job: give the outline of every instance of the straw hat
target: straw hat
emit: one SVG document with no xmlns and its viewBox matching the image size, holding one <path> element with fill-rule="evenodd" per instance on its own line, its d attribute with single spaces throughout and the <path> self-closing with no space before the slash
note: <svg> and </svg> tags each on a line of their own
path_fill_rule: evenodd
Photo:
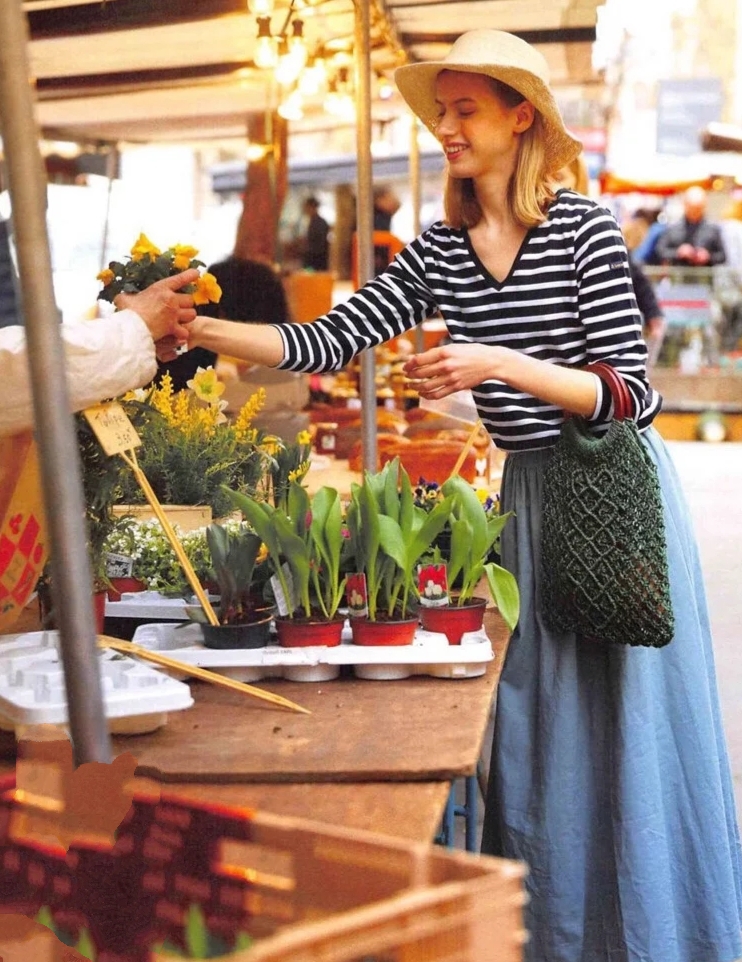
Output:
<svg viewBox="0 0 742 962">
<path fill-rule="evenodd" d="M 558 170 L 576 157 L 582 149 L 581 143 L 567 132 L 549 85 L 549 72 L 546 60 L 536 49 L 513 34 L 489 29 L 480 29 L 465 33 L 457 39 L 443 60 L 408 64 L 395 70 L 395 81 L 400 92 L 410 107 L 429 129 L 434 133 L 438 119 L 438 109 L 435 102 L 435 81 L 439 72 L 444 69 L 481 74 L 497 79 L 521 93 L 541 114 L 544 125 L 547 169 L 552 172 Z"/>
</svg>

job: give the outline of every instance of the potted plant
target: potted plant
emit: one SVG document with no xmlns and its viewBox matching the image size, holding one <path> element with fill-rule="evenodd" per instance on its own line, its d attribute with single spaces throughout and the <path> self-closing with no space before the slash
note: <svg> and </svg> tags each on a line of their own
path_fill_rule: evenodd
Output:
<svg viewBox="0 0 742 962">
<path fill-rule="evenodd" d="M 263 602 L 261 593 L 257 591 L 256 570 L 261 567 L 262 539 L 244 523 L 236 530 L 213 522 L 206 530 L 206 537 L 210 552 L 213 574 L 220 596 L 218 608 L 219 625 L 202 624 L 205 646 L 213 648 L 254 648 L 263 647 L 268 643 L 273 607 Z"/>
<path fill-rule="evenodd" d="M 143 520 L 130 516 L 124 516 L 105 541 L 110 573 L 115 565 L 120 563 L 121 568 L 130 572 L 131 580 L 141 585 L 142 590 L 156 591 L 167 597 L 189 597 L 192 591 L 181 566 L 159 520 Z M 212 578 L 211 558 L 206 537 L 206 528 L 202 527 L 183 533 L 176 524 L 174 527 L 185 553 L 203 585 Z M 123 587 L 116 578 L 111 578 L 112 585 L 120 590 L 137 590 L 130 587 Z M 228 528 L 233 522 L 225 521 Z"/>
<path fill-rule="evenodd" d="M 291 480 L 278 506 L 246 497 L 238 492 L 232 492 L 232 500 L 265 543 L 280 590 L 279 613 L 275 619 L 279 642 L 284 646 L 336 645 L 340 643 L 344 617 L 338 615 L 338 609 L 344 597 L 345 577 L 342 572 L 341 559 L 343 541 L 341 502 L 336 488 L 322 487 L 311 500 L 306 490 L 295 480 Z"/>
<path fill-rule="evenodd" d="M 447 586 L 460 585 L 452 600 L 443 605 L 429 605 L 422 599 L 420 609 L 420 619 L 424 629 L 446 633 L 451 644 L 458 644 L 463 633 L 481 629 L 487 600 L 473 594 L 484 576 L 492 598 L 510 630 L 514 629 L 519 613 L 519 596 L 517 584 L 513 575 L 499 564 L 488 559 L 498 543 L 500 535 L 512 512 L 503 515 L 488 513 L 476 492 L 468 482 L 457 476 L 451 476 L 441 485 L 440 496 L 451 501 L 449 525 L 450 533 L 450 554 L 445 562 Z"/>
<path fill-rule="evenodd" d="M 428 512 L 414 504 L 413 490 L 407 472 L 396 457 L 375 474 L 366 471 L 362 485 L 353 484 L 347 515 L 349 538 L 356 571 L 365 577 L 366 615 L 351 617 L 354 643 L 368 645 L 412 643 L 418 622 L 417 606 L 416 567 L 447 522 L 451 508 L 451 498 L 444 498 Z"/>
</svg>

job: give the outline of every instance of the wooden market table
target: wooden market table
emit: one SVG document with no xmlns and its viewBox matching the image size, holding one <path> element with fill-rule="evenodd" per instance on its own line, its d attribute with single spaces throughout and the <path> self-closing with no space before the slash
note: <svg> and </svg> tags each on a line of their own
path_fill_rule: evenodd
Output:
<svg viewBox="0 0 742 962">
<path fill-rule="evenodd" d="M 496 611 L 489 611 L 484 622 L 496 654 L 482 677 L 457 680 L 418 676 L 396 681 L 371 681 L 348 677 L 322 683 L 298 683 L 275 679 L 260 682 L 260 687 L 280 694 L 310 710 L 310 716 L 289 712 L 225 689 L 192 681 L 193 708 L 169 714 L 167 725 L 151 734 L 113 737 L 114 754 L 129 752 L 138 760 L 137 775 L 167 791 L 226 804 L 263 808 L 278 814 L 298 816 L 428 842 L 438 833 L 452 782 L 475 774 L 507 641 L 507 630 Z"/>
</svg>

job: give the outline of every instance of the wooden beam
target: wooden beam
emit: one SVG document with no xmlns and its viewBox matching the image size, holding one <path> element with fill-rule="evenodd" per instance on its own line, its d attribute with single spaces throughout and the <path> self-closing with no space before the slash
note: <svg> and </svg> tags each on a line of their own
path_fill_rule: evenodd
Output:
<svg viewBox="0 0 742 962">
<path fill-rule="evenodd" d="M 593 43 L 596 38 L 596 27 L 574 27 L 572 28 L 559 28 L 539 30 L 515 30 L 509 31 L 532 45 L 586 43 Z M 401 34 L 401 40 L 407 49 L 424 44 L 434 44 L 452 45 L 459 37 L 460 33 L 443 32 L 439 33 L 408 32 Z M 456 3 L 451 3 L 452 9 Z"/>
<path fill-rule="evenodd" d="M 36 89 L 39 99 L 49 100 L 57 96 L 72 97 L 90 95 L 96 92 L 123 92 L 127 90 L 166 86 L 178 83 L 191 83 L 226 78 L 243 69 L 256 69 L 253 60 L 247 60 L 140 70 L 39 78 L 36 82 Z"/>
<path fill-rule="evenodd" d="M 31 41 L 68 36 L 83 35 L 170 25 L 181 23 L 204 21 L 246 12 L 245 0 L 179 0 L 115 0 L 115 2 L 87 3 L 29 11 L 27 15 Z"/>
</svg>

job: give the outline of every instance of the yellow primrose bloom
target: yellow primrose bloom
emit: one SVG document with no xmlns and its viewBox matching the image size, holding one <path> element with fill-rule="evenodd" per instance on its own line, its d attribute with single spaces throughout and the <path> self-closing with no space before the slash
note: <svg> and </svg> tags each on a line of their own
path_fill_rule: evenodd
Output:
<svg viewBox="0 0 742 962">
<path fill-rule="evenodd" d="M 476 493 L 478 500 L 483 504 L 487 501 L 490 495 L 487 489 L 481 488 L 477 488 Z"/>
<path fill-rule="evenodd" d="M 196 374 L 193 379 L 187 381 L 187 385 L 199 399 L 211 404 L 215 404 L 227 386 L 218 380 L 215 370 L 211 367 L 204 369 L 199 367 Z"/>
<path fill-rule="evenodd" d="M 96 279 L 101 281 L 105 287 L 115 279 L 115 275 L 113 271 L 107 268 L 101 271 L 97 276 Z"/>
<path fill-rule="evenodd" d="M 311 443 L 311 433 L 307 430 L 303 430 L 297 434 L 296 439 L 297 444 L 302 445 L 306 445 Z"/>
<path fill-rule="evenodd" d="M 178 270 L 182 271 L 188 268 L 192 259 L 196 257 L 199 250 L 189 245 L 176 245 L 172 248 L 173 256 L 173 266 Z"/>
<path fill-rule="evenodd" d="M 270 456 L 274 455 L 284 446 L 280 438 L 274 436 L 266 435 L 260 447 L 264 452 Z"/>
<path fill-rule="evenodd" d="M 216 303 L 220 301 L 222 294 L 222 290 L 213 274 L 206 272 L 197 279 L 196 284 L 196 289 L 193 295 L 194 304 L 201 305 L 211 302 Z"/>
<path fill-rule="evenodd" d="M 131 258 L 135 261 L 141 261 L 146 255 L 152 260 L 161 254 L 160 249 L 155 246 L 142 232 L 139 237 L 131 249 Z"/>
</svg>

